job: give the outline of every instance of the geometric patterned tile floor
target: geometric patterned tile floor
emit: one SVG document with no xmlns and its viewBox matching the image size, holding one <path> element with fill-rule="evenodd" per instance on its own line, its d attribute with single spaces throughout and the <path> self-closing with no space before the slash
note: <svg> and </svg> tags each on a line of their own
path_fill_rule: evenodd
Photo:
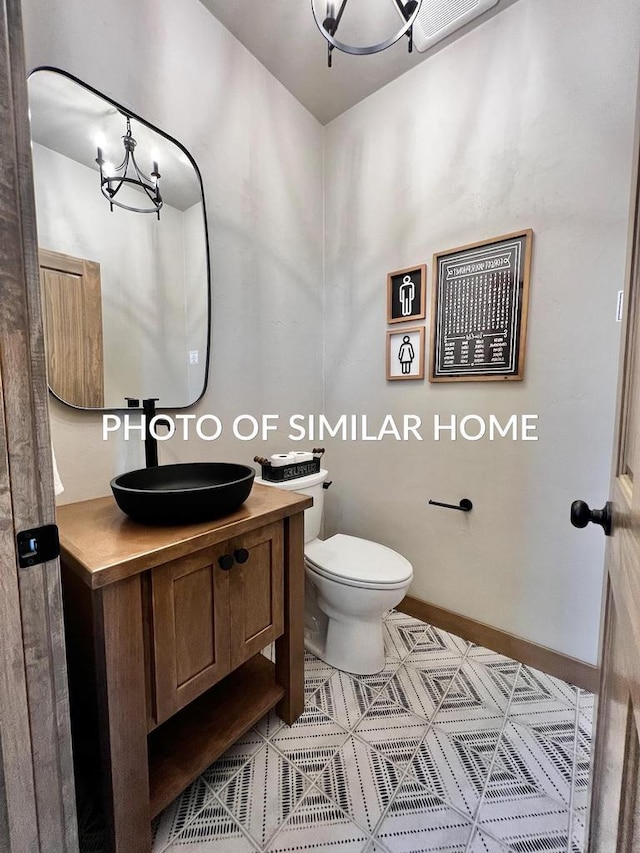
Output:
<svg viewBox="0 0 640 853">
<path fill-rule="evenodd" d="M 386 666 L 380 674 L 355 677 L 334 669 L 308 653 L 305 662 L 306 705 L 304 715 L 290 728 L 271 713 L 218 760 L 154 821 L 154 853 L 326 853 L 511 853 L 583 853 L 591 743 L 593 695 L 396 611 L 385 618 Z M 90 824 L 80 825 L 86 853 L 100 850 L 100 841 Z"/>
</svg>

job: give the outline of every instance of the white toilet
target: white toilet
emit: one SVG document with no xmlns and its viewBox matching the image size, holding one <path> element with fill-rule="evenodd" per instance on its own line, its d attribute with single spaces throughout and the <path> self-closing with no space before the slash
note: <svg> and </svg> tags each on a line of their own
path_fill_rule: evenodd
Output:
<svg viewBox="0 0 640 853">
<path fill-rule="evenodd" d="M 319 540 L 324 502 L 324 485 L 328 472 L 321 469 L 319 473 L 281 483 L 273 483 L 257 477 L 255 482 L 274 487 L 304 493 L 314 498 L 313 507 L 306 510 L 304 519 L 306 588 L 305 607 L 305 645 L 309 651 L 336 668 L 355 674 L 372 674 L 380 671 L 385 665 L 382 621 L 384 613 L 399 603 L 405 595 L 413 577 L 413 570 L 410 562 L 393 550 L 371 541 L 339 533 L 325 540 Z"/>
</svg>

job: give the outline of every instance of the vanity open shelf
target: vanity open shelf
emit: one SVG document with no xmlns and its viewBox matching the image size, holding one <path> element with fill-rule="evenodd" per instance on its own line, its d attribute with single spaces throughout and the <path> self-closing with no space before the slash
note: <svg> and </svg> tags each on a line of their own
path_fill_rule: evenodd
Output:
<svg viewBox="0 0 640 853">
<path fill-rule="evenodd" d="M 274 664 L 261 655 L 256 655 L 149 735 L 150 816 L 155 818 L 185 787 L 185 779 L 194 780 L 232 744 L 274 707 L 285 696 L 285 688 L 276 681 Z"/>
<path fill-rule="evenodd" d="M 232 514 L 216 521 L 181 527 L 151 527 L 135 523 L 122 514 L 111 497 L 62 506 L 58 511 L 72 714 L 77 758 L 90 756 L 92 778 L 103 787 L 111 850 L 121 853 L 149 853 L 151 847 L 150 821 L 234 742 L 272 708 L 289 725 L 301 714 L 304 706 L 303 641 L 304 581 L 303 548 L 303 512 L 312 502 L 309 497 L 256 485 L 246 503 Z M 259 653 L 274 640 L 275 663 Z"/>
</svg>

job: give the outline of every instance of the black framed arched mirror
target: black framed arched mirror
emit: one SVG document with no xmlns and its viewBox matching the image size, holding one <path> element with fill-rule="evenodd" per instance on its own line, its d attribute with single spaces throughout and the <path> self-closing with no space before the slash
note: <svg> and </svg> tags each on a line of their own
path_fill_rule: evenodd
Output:
<svg viewBox="0 0 640 853">
<path fill-rule="evenodd" d="M 68 73 L 44 66 L 33 71 L 28 80 L 39 249 L 49 384 L 52 393 L 65 404 L 82 409 L 121 409 L 147 398 L 158 398 L 160 408 L 186 408 L 204 394 L 208 373 L 211 301 L 207 222 L 202 180 L 196 163 L 182 144 Z"/>
</svg>

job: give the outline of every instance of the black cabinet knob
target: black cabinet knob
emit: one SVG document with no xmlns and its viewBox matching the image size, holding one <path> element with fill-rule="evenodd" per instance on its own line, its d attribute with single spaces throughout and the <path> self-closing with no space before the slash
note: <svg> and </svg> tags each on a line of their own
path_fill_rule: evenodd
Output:
<svg viewBox="0 0 640 853">
<path fill-rule="evenodd" d="M 612 529 L 612 510 L 613 506 L 611 502 L 607 502 L 602 510 L 591 510 L 586 502 L 579 500 L 575 500 L 571 505 L 571 510 L 570 517 L 572 525 L 577 528 L 585 528 L 590 522 L 600 525 L 603 529 L 606 536 L 611 535 Z"/>
<path fill-rule="evenodd" d="M 221 569 L 225 571 L 230 571 L 234 564 L 234 557 L 231 555 L 224 555 L 219 558 L 218 562 Z"/>
<path fill-rule="evenodd" d="M 241 548 L 234 551 L 234 557 L 236 562 L 240 564 L 246 563 L 249 558 L 249 552 L 246 548 Z"/>
</svg>

